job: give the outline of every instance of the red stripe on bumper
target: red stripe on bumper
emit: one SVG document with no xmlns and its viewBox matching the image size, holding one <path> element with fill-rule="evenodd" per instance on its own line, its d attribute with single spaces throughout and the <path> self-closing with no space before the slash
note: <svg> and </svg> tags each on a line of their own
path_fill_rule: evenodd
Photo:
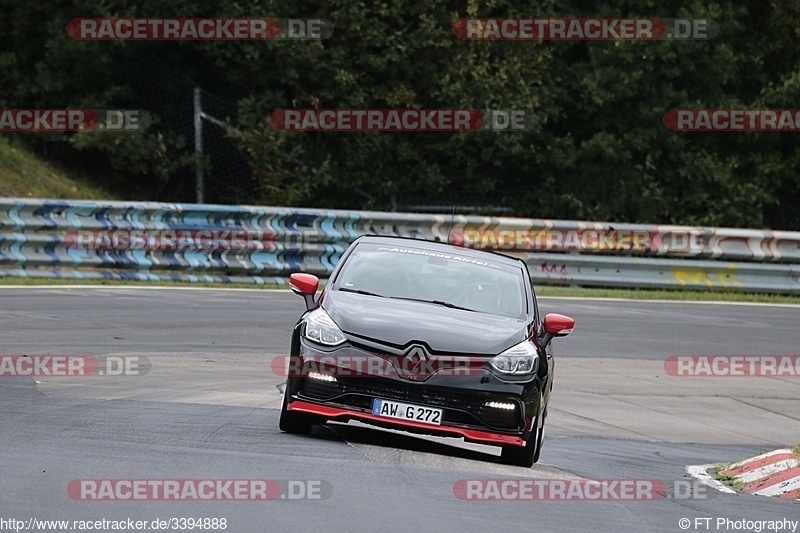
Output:
<svg viewBox="0 0 800 533">
<path fill-rule="evenodd" d="M 435 425 L 409 420 L 398 419 L 378 416 L 368 413 L 306 402 L 300 400 L 296 400 L 286 406 L 287 410 L 319 415 L 329 419 L 344 418 L 351 418 L 366 421 L 385 423 L 410 428 L 425 430 L 425 433 L 433 434 L 440 433 L 454 434 L 463 437 L 468 441 L 494 445 L 500 445 L 525 446 L 526 442 L 521 437 L 494 433 L 486 431 L 477 430 L 448 426 Z"/>
</svg>

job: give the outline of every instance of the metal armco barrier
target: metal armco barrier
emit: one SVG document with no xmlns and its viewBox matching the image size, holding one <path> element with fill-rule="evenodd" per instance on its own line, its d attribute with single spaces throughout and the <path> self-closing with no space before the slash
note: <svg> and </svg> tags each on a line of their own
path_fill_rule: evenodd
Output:
<svg viewBox="0 0 800 533">
<path fill-rule="evenodd" d="M 451 216 L 270 207 L 8 199 L 0 199 L 0 276 L 94 279 L 169 280 L 197 282 L 283 283 L 290 272 L 309 272 L 325 278 L 331 271 L 348 245 L 361 234 L 378 234 L 447 241 Z M 450 241 L 470 248 L 491 249 L 523 257 L 528 263 L 535 281 L 542 283 L 610 287 L 691 288 L 788 293 L 800 293 L 800 233 L 742 229 L 619 224 L 496 217 L 455 216 Z"/>
<path fill-rule="evenodd" d="M 530 254 L 525 257 L 534 283 L 543 284 L 573 285 L 603 287 L 667 289 L 680 288 L 706 290 L 726 290 L 800 294 L 800 265 L 782 264 L 734 263 L 716 261 L 690 260 L 650 259 L 623 257 L 593 256 L 573 254 Z"/>
</svg>

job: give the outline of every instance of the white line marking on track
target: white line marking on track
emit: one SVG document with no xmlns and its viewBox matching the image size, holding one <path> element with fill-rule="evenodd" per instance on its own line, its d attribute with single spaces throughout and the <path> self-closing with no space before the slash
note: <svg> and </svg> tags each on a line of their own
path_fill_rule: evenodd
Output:
<svg viewBox="0 0 800 533">
<path fill-rule="evenodd" d="M 654 299 L 614 298 L 591 297 L 553 296 L 537 296 L 537 300 L 566 300 L 583 301 L 641 303 L 687 304 L 696 305 L 750 306 L 778 307 L 800 309 L 800 304 L 771 303 L 761 302 L 732 302 L 709 300 L 710 301 L 675 299 L 674 300 Z M 168 290 L 190 290 L 270 292 L 290 293 L 288 286 L 284 289 L 237 288 L 213 287 L 180 287 L 136 285 L 68 285 L 0 285 L 0 289 L 109 289 Z"/>
<path fill-rule="evenodd" d="M 759 306 L 793 308 L 800 308 L 800 304 L 775 303 L 759 302 L 747 302 L 731 301 L 733 302 L 710 300 L 706 301 L 702 300 L 676 299 L 672 300 L 664 299 L 646 299 L 624 298 L 583 297 L 563 296 L 537 296 L 537 300 L 562 300 L 585 301 L 626 302 L 625 303 L 637 302 L 642 303 L 654 303 L 704 305 L 719 305 L 742 306 Z"/>
<path fill-rule="evenodd" d="M 160 286 L 113 285 L 0 285 L 0 289 L 19 289 L 23 290 L 30 289 L 86 289 L 119 290 L 127 290 L 131 289 L 140 290 L 200 290 L 223 291 L 269 292 L 277 292 L 291 294 L 289 288 L 280 289 L 237 288 L 215 287 L 182 287 Z"/>
<path fill-rule="evenodd" d="M 714 464 L 707 464 L 703 465 L 691 465 L 686 467 L 686 472 L 693 477 L 697 479 L 702 483 L 721 492 L 737 494 L 736 491 L 726 486 L 708 474 L 708 470 L 717 466 L 719 466 Z"/>
</svg>

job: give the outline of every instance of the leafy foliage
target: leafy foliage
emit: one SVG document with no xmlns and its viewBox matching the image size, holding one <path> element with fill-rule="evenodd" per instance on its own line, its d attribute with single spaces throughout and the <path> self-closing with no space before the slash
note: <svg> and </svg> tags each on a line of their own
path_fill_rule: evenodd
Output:
<svg viewBox="0 0 800 533">
<path fill-rule="evenodd" d="M 163 70 L 190 80 L 238 107 L 235 142 L 253 167 L 254 193 L 232 199 L 237 202 L 387 210 L 398 196 L 424 199 L 450 197 L 500 198 L 522 216 L 640 222 L 746 226 L 782 223 L 770 214 L 800 204 L 800 151 L 792 133 L 673 133 L 664 128 L 663 115 L 669 108 L 794 108 L 800 96 L 800 49 L 796 48 L 800 3 L 775 0 L 723 1 L 535 0 L 523 3 L 506 0 L 331 1 L 225 0 L 78 0 L 60 2 L 59 10 L 42 3 L 3 1 L 9 23 L 0 27 L 0 105 L 7 107 L 134 107 L 152 110 L 158 123 L 143 133 L 49 135 L 50 155 L 68 161 L 135 198 L 191 201 L 191 127 L 170 114 L 190 96 L 174 91 Z M 83 16 L 107 17 L 182 16 L 226 16 L 323 17 L 334 23 L 334 36 L 323 41 L 225 42 L 82 42 L 69 39 L 64 29 L 69 18 Z M 525 109 L 537 112 L 538 127 L 523 133 L 314 133 L 277 131 L 268 124 L 272 110 L 285 108 L 408 108 Z M 474 42 L 457 40 L 450 28 L 459 17 L 670 17 L 715 19 L 722 28 L 721 36 L 709 41 L 565 42 Z M 142 79 L 163 78 L 157 91 L 145 89 Z"/>
</svg>

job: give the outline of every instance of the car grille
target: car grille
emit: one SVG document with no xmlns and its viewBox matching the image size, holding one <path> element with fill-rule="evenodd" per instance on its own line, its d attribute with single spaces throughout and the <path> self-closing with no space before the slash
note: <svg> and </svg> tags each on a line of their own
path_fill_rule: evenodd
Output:
<svg viewBox="0 0 800 533">
<path fill-rule="evenodd" d="M 468 394 L 460 393 L 451 389 L 445 389 L 426 386 L 414 386 L 380 378 L 339 377 L 337 382 L 328 382 L 303 377 L 299 392 L 300 396 L 317 401 L 334 401 L 339 404 L 365 409 L 371 409 L 372 399 L 376 397 L 422 405 L 444 408 L 443 422 L 455 424 L 506 430 L 520 430 L 521 422 L 518 409 L 504 410 L 484 407 L 485 402 L 498 398 L 490 393 L 478 391 Z"/>
</svg>

